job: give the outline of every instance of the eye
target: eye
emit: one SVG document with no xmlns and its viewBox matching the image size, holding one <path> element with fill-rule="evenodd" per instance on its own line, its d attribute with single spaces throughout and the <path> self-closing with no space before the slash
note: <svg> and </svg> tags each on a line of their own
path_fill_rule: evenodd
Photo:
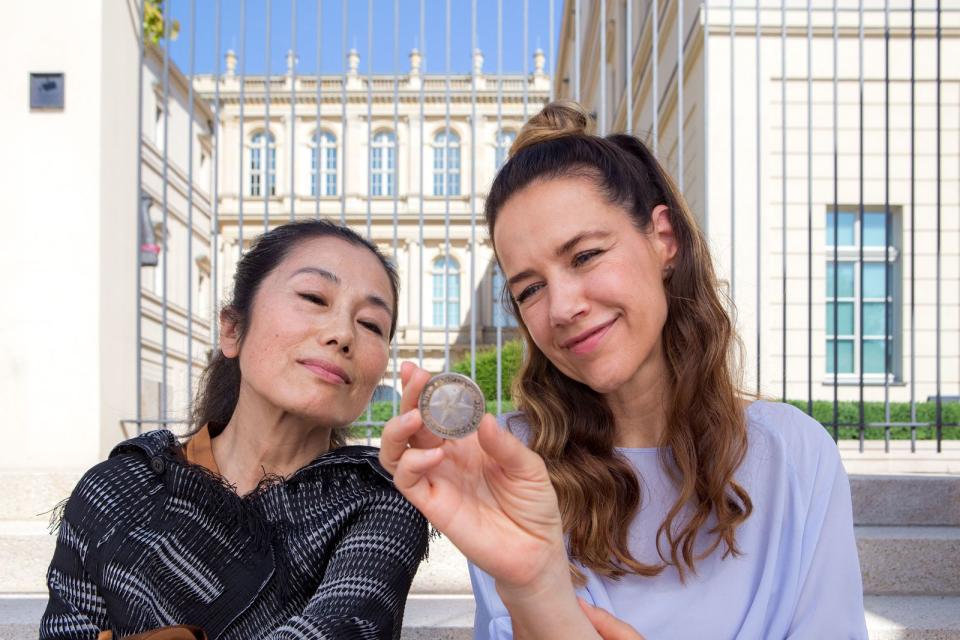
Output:
<svg viewBox="0 0 960 640">
<path fill-rule="evenodd" d="M 299 296 L 305 300 L 319 306 L 327 306 L 326 300 L 322 297 L 314 294 L 304 293 L 300 293 Z"/>
<path fill-rule="evenodd" d="M 593 258 L 601 254 L 603 252 L 600 250 L 589 250 L 576 254 L 573 259 L 573 266 L 581 266 Z"/>
<path fill-rule="evenodd" d="M 384 336 L 384 331 L 380 327 L 380 326 L 375 323 L 367 321 L 360 321 L 360 324 L 372 332 L 379 336 Z"/>
<path fill-rule="evenodd" d="M 516 297 L 516 302 L 518 305 L 521 304 L 528 299 L 542 288 L 542 284 L 538 283 L 529 286 L 522 290 Z"/>
</svg>

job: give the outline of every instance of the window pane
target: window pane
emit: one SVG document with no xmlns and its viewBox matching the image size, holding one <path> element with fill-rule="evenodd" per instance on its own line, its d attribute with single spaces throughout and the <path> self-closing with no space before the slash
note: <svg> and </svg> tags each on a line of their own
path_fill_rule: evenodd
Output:
<svg viewBox="0 0 960 640">
<path fill-rule="evenodd" d="M 837 364 L 839 373 L 853 373 L 853 340 L 840 340 L 837 355 L 838 360 Z M 827 340 L 826 369 L 828 373 L 834 373 L 834 340 Z"/>
<path fill-rule="evenodd" d="M 840 335 L 852 335 L 854 332 L 854 303 L 850 302 L 839 303 L 836 312 Z M 826 306 L 826 331 L 827 335 L 834 335 L 834 304 L 829 302 Z"/>
<path fill-rule="evenodd" d="M 433 302 L 433 326 L 443 326 L 443 302 Z"/>
<path fill-rule="evenodd" d="M 884 365 L 885 357 L 883 340 L 865 340 L 863 343 L 863 361 L 864 373 L 884 373 L 885 369 Z"/>
<path fill-rule="evenodd" d="M 863 318 L 863 335 L 868 336 L 868 335 L 885 336 L 884 316 L 885 305 L 882 303 L 864 303 L 862 308 Z"/>
<path fill-rule="evenodd" d="M 886 244 L 886 222 L 884 213 L 878 213 L 874 212 L 870 213 L 865 212 L 863 224 L 863 242 L 864 246 L 875 247 L 884 247 Z"/>
<path fill-rule="evenodd" d="M 838 296 L 834 292 L 834 263 L 828 261 L 826 273 L 827 298 L 840 297 L 853 297 L 854 293 L 854 262 L 840 262 L 837 276 L 838 282 Z"/>
<path fill-rule="evenodd" d="M 885 271 L 883 263 L 865 263 L 863 277 L 863 297 L 868 298 L 884 298 L 885 288 Z"/>
<path fill-rule="evenodd" d="M 459 303 L 452 302 L 448 304 L 448 326 L 454 327 L 459 325 Z"/>
<path fill-rule="evenodd" d="M 828 212 L 826 224 L 826 244 L 833 247 L 834 243 L 835 224 L 839 228 L 835 229 L 838 235 L 840 246 L 854 246 L 854 226 L 856 214 L 849 212 L 840 212 L 836 220 L 833 212 Z"/>
</svg>

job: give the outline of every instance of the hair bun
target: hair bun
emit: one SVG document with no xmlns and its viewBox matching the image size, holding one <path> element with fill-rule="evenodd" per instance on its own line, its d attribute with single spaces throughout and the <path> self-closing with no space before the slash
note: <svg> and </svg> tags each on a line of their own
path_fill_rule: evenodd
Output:
<svg viewBox="0 0 960 640">
<path fill-rule="evenodd" d="M 586 136 L 590 118 L 586 110 L 577 102 L 567 99 L 560 99 L 547 104 L 544 108 L 525 123 L 512 145 L 509 152 L 511 156 L 528 147 L 547 141 L 569 136 Z"/>
</svg>

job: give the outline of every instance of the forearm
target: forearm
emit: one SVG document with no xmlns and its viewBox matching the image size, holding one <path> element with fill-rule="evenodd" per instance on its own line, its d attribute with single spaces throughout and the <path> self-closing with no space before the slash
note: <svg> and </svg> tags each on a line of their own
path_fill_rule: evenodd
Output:
<svg viewBox="0 0 960 640">
<path fill-rule="evenodd" d="M 599 640 L 600 637 L 578 604 L 565 560 L 551 575 L 545 576 L 535 584 L 519 586 L 496 583 L 497 592 L 510 614 L 515 640 Z"/>
</svg>

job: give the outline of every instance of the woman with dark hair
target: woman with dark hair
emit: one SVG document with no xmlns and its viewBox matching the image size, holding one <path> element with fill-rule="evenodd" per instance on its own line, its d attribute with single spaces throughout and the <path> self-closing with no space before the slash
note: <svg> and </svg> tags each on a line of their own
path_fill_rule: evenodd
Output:
<svg viewBox="0 0 960 640">
<path fill-rule="evenodd" d="M 260 236 L 238 262 L 232 299 L 220 312 L 220 348 L 203 373 L 185 446 L 168 430 L 153 431 L 123 443 L 82 478 L 62 512 L 56 550 L 48 573 L 49 603 L 41 623 L 40 638 L 101 639 L 113 637 L 207 637 L 211 639 L 399 638 L 405 598 L 428 544 L 426 520 L 395 490 L 372 447 L 345 446 L 346 428 L 363 412 L 385 371 L 397 319 L 398 275 L 375 246 L 345 227 L 319 220 L 283 225 Z"/>
<path fill-rule="evenodd" d="M 821 425 L 789 405 L 750 399 L 740 385 L 735 330 L 702 233 L 669 176 L 642 142 L 628 135 L 595 136 L 587 133 L 588 117 L 575 102 L 550 103 L 523 127 L 486 200 L 486 219 L 527 351 L 512 393 L 519 412 L 505 417 L 503 428 L 486 415 L 477 433 L 459 441 L 442 441 L 425 430 L 414 409 L 386 425 L 380 459 L 394 474 L 396 485 L 470 560 L 477 609 L 475 632 L 478 638 L 649 638 L 867 638 L 848 481 L 835 445 Z M 428 376 L 410 365 L 404 368 L 405 397 L 417 398 Z"/>
</svg>

